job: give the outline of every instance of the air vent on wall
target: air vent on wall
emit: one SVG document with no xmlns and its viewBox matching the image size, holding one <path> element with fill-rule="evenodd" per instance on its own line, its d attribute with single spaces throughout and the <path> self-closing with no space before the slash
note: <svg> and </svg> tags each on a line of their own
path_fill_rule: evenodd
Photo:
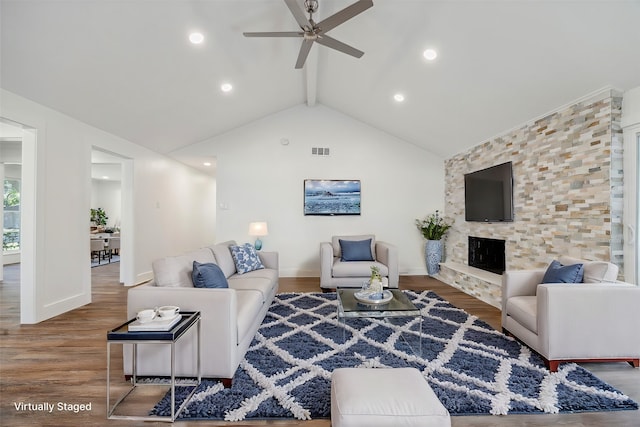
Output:
<svg viewBox="0 0 640 427">
<path fill-rule="evenodd" d="M 312 152 L 310 153 L 314 156 L 329 156 L 330 154 L 330 149 L 327 147 L 312 147 Z"/>
</svg>

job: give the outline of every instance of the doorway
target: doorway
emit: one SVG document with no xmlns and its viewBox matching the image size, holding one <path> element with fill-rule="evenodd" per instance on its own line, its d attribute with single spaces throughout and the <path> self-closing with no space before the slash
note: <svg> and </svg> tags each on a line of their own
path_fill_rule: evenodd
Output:
<svg viewBox="0 0 640 427">
<path fill-rule="evenodd" d="M 92 215 L 90 225 L 90 237 L 98 237 L 104 244 L 104 262 L 100 261 L 97 266 L 91 268 L 102 268 L 103 265 L 117 262 L 119 266 L 118 270 L 112 267 L 103 271 L 118 272 L 117 280 L 126 285 L 133 284 L 132 229 L 132 160 L 112 152 L 93 146 L 91 154 L 91 215 L 99 210 L 101 214 L 99 224 Z"/>
<path fill-rule="evenodd" d="M 4 265 L 10 263 L 15 270 L 15 265 L 19 265 L 20 289 L 19 295 L 20 301 L 20 315 L 21 323 L 36 323 L 35 297 L 36 259 L 35 227 L 36 167 L 36 130 L 28 126 L 0 117 L 0 169 L 4 191 L 6 178 L 9 178 L 11 188 L 7 188 L 10 200 L 4 201 L 1 208 L 0 222 L 3 232 L 3 248 L 0 252 L 0 282 L 4 277 Z M 5 204 L 8 208 L 5 216 Z"/>
<path fill-rule="evenodd" d="M 0 227 L 2 231 L 2 251 L 0 255 L 0 264 L 3 268 L 0 271 L 0 282 L 4 277 L 4 265 L 20 264 L 20 210 L 20 200 L 22 176 L 22 128 L 6 123 L 0 123 L 0 179 L 3 185 L 3 202 L 0 208 Z"/>
</svg>

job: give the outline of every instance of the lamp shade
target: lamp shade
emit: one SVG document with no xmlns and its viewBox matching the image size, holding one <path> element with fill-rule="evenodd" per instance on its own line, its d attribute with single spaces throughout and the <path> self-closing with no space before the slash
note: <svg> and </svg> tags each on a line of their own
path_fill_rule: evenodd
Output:
<svg viewBox="0 0 640 427">
<path fill-rule="evenodd" d="M 252 236 L 264 236 L 268 235 L 268 230 L 267 223 L 265 222 L 251 222 L 249 226 L 249 235 Z"/>
</svg>

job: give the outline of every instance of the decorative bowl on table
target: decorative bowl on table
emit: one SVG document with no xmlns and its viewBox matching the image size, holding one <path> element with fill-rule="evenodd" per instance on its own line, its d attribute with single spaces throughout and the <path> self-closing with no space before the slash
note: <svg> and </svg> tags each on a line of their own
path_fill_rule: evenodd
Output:
<svg viewBox="0 0 640 427">
<path fill-rule="evenodd" d="M 381 292 L 373 292 L 369 290 L 362 290 L 354 293 L 354 296 L 358 301 L 369 304 L 383 304 L 388 302 L 393 299 L 393 294 L 388 290 L 384 290 Z"/>
</svg>

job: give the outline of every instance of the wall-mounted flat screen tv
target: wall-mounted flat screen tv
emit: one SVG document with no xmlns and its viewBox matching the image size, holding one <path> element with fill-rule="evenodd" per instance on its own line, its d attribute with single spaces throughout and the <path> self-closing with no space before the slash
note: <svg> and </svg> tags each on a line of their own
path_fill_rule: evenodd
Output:
<svg viewBox="0 0 640 427">
<path fill-rule="evenodd" d="M 345 215 L 360 215 L 361 211 L 361 184 L 359 180 L 326 180 L 306 179 L 304 182 L 304 215 L 317 215 L 322 216 Z"/>
<path fill-rule="evenodd" d="M 464 175 L 465 185 L 465 215 L 466 221 L 489 222 L 494 222 L 513 221 L 514 217 L 513 198 L 513 181 L 512 162 L 508 162 L 491 167 L 466 174 Z"/>
</svg>

